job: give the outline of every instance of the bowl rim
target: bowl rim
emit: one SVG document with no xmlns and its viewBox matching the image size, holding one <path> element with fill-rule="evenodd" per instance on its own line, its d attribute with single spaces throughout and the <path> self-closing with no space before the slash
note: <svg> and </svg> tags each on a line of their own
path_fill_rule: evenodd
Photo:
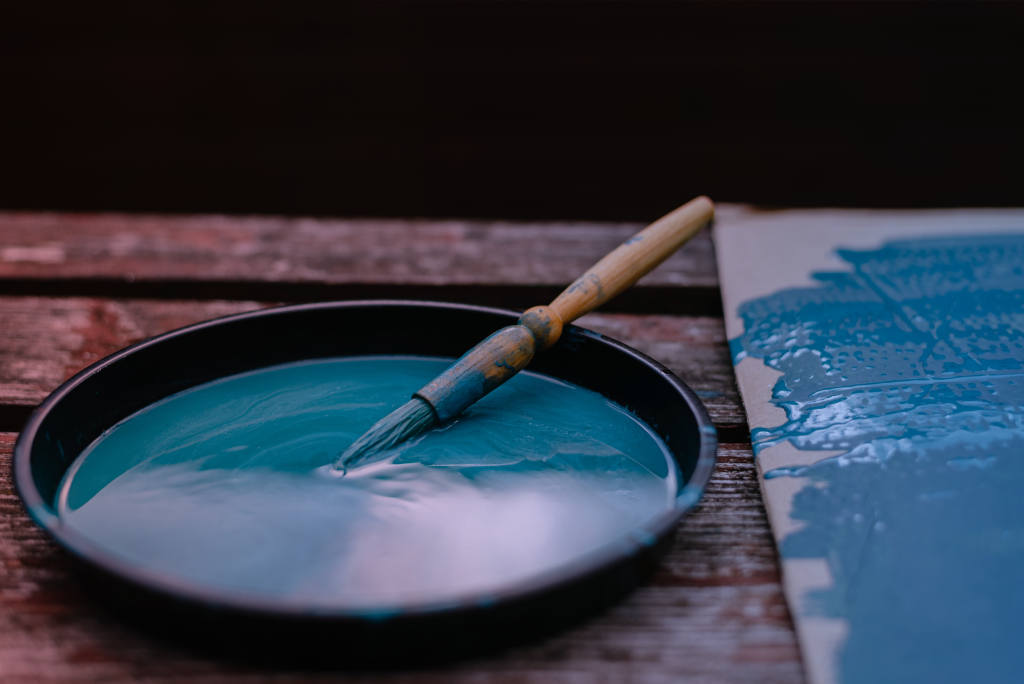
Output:
<svg viewBox="0 0 1024 684">
<path fill-rule="evenodd" d="M 177 600 L 223 610 L 269 616 L 340 620 L 374 621 L 444 612 L 478 610 L 522 600 L 582 580 L 648 549 L 675 529 L 680 520 L 697 504 L 709 482 L 717 459 L 717 433 L 704 405 L 690 388 L 664 365 L 630 346 L 602 334 L 575 325 L 567 326 L 563 336 L 572 332 L 624 353 L 657 373 L 679 394 L 696 421 L 700 444 L 693 473 L 687 481 L 681 482 L 674 506 L 619 537 L 552 569 L 494 590 L 469 592 L 454 600 L 412 602 L 371 607 L 324 604 L 315 607 L 298 600 L 257 592 L 216 587 L 142 565 L 104 548 L 73 528 L 64 525 L 36 487 L 31 466 L 31 452 L 41 425 L 63 398 L 89 379 L 128 356 L 179 337 L 242 320 L 320 310 L 352 310 L 387 307 L 441 308 L 472 313 L 519 317 L 518 311 L 481 306 L 418 300 L 349 300 L 278 306 L 214 318 L 177 329 L 132 344 L 91 364 L 60 385 L 31 413 L 17 439 L 13 455 L 13 476 L 16 490 L 31 518 L 63 548 L 76 558 L 120 580 Z"/>
</svg>

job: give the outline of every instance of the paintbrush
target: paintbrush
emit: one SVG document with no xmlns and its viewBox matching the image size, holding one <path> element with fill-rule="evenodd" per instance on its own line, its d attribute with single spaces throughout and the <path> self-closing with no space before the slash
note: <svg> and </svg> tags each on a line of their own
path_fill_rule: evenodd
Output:
<svg viewBox="0 0 1024 684">
<path fill-rule="evenodd" d="M 411 400 L 376 423 L 347 449 L 334 463 L 334 467 L 343 471 L 370 461 L 376 456 L 438 425 L 444 424 L 523 369 L 537 351 L 543 351 L 557 342 L 565 325 L 612 299 L 663 261 L 694 235 L 714 216 L 714 204 L 703 195 L 687 203 L 652 224 L 613 250 L 574 282 L 548 306 L 536 306 L 524 312 L 517 324 L 497 331 L 463 356 L 439 376 L 415 393 Z"/>
</svg>

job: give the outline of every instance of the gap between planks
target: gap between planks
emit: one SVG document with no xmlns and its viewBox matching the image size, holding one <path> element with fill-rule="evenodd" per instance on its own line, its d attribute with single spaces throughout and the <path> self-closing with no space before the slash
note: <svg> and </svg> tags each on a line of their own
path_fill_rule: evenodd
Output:
<svg viewBox="0 0 1024 684">
<path fill-rule="evenodd" d="M 272 301 L 298 303 L 350 300 L 399 299 L 421 301 L 450 302 L 523 311 L 536 305 L 553 301 L 568 285 L 464 284 L 334 283 L 290 282 L 263 282 L 247 280 L 190 280 L 128 281 L 108 278 L 0 278 L 0 296 L 37 296 L 58 297 L 79 296 L 130 299 Z M 602 311 L 644 314 L 664 314 L 721 317 L 723 313 L 719 289 L 715 287 L 686 287 L 639 285 L 626 291 L 602 307 Z"/>
<path fill-rule="evenodd" d="M 0 297 L 0 317 L 6 324 L 0 328 L 0 430 L 19 430 L 33 408 L 63 381 L 95 361 L 133 343 L 167 331 L 204 320 L 272 306 L 266 303 L 217 301 L 213 302 L 72 298 Z M 626 343 L 662 362 L 692 387 L 704 403 L 720 433 L 720 442 L 749 442 L 749 435 L 735 382 L 721 318 L 703 317 L 594 313 L 582 318 L 578 323 Z"/>
<path fill-rule="evenodd" d="M 168 299 L 221 299 L 278 301 L 399 298 L 459 302 L 524 309 L 549 302 L 580 274 L 641 228 L 643 224 L 359 219 L 44 213 L 0 211 L 0 294 Z M 721 316 L 716 265 L 710 234 L 705 229 L 606 310 Z"/>
</svg>

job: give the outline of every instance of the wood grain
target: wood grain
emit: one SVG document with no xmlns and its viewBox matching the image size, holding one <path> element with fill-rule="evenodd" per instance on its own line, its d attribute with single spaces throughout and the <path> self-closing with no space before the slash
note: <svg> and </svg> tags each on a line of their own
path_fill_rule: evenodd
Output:
<svg viewBox="0 0 1024 684">
<path fill-rule="evenodd" d="M 577 324 L 628 344 L 665 365 L 688 384 L 701 399 L 720 433 L 720 441 L 747 442 L 749 438 L 745 413 L 736 384 L 723 323 L 721 318 L 688 316 L 648 316 L 644 315 L 592 313 L 579 319 Z"/>
<path fill-rule="evenodd" d="M 550 304 L 550 308 L 557 313 L 563 323 L 569 323 L 595 309 L 608 303 L 678 251 L 681 247 L 711 221 L 714 215 L 714 204 L 706 197 L 701 196 L 679 207 L 626 240 L 576 278 L 573 283 Z"/>
<path fill-rule="evenodd" d="M 0 428 L 17 430 L 29 411 L 64 380 L 99 359 L 130 344 L 179 327 L 212 318 L 269 306 L 255 302 L 206 302 L 78 298 L 0 297 L 0 379 Z M 628 314 L 589 314 L 578 323 L 633 346 L 667 365 L 699 394 L 719 427 L 736 432 L 732 439 L 746 439 L 744 416 L 734 381 L 721 319 L 704 317 L 652 316 Z"/>
<path fill-rule="evenodd" d="M 112 279 L 141 283 L 148 281 L 254 281 L 282 283 L 416 285 L 538 285 L 565 286 L 645 225 L 636 223 L 520 223 L 487 221 L 369 220 L 338 220 L 309 218 L 36 213 L 0 212 L 0 279 Z M 641 284 L 680 287 L 718 287 L 711 239 L 706 230 L 647 276 Z"/>
<path fill-rule="evenodd" d="M 10 460 L 15 434 L 0 433 L 0 680 L 7 684 L 157 682 L 291 683 L 328 681 L 377 682 L 424 684 L 627 682 L 658 684 L 669 682 L 799 684 L 803 679 L 798 650 L 781 588 L 775 551 L 761 502 L 749 446 L 725 445 L 719 449 L 720 463 L 702 502 L 680 527 L 672 548 L 649 585 L 640 588 L 612 609 L 580 626 L 543 641 L 490 656 L 424 671 L 371 674 L 268 672 L 187 652 L 137 633 L 105 613 L 94 598 L 81 591 L 67 556 L 28 518 L 12 489 Z"/>
<path fill-rule="evenodd" d="M 179 299 L 221 299 L 295 302 L 387 298 L 461 302 L 523 310 L 556 297 L 581 272 L 640 228 L 642 224 L 384 220 L 337 220 L 265 217 L 92 215 L 0 212 L 0 294 Z M 706 231 L 635 286 L 605 307 L 605 311 L 721 315 L 712 244 Z"/>
<path fill-rule="evenodd" d="M 550 299 L 589 265 L 640 227 L 634 224 L 526 224 L 462 221 L 403 221 L 0 213 L 0 430 L 16 430 L 31 409 L 60 382 L 100 358 L 141 339 L 202 320 L 272 305 L 266 302 L 362 297 L 432 298 L 525 308 Z M 779 581 L 778 565 L 748 444 L 726 444 L 719 449 L 720 461 L 704 500 L 679 529 L 674 545 L 650 583 L 595 619 L 544 641 L 483 658 L 420 671 L 383 673 L 267 671 L 194 654 L 153 640 L 106 614 L 101 604 L 81 590 L 66 556 L 27 517 L 10 484 L 10 454 L 15 434 L 0 434 L 0 680 L 6 684 L 120 682 L 298 683 L 326 681 L 493 684 L 604 682 L 803 683 L 797 644 Z M 576 322 L 635 347 L 667 365 L 699 394 L 725 441 L 749 439 L 729 357 L 718 301 L 717 277 L 710 240 L 703 233 L 616 302 L 632 296 L 620 314 L 603 309 Z"/>
<path fill-rule="evenodd" d="M 95 361 L 131 344 L 167 331 L 200 321 L 268 306 L 252 302 L 189 302 L 133 300 L 119 301 L 89 298 L 0 297 L 0 318 L 4 323 L 0 328 L 0 405 L 17 405 L 34 406 L 62 382 Z"/>
</svg>

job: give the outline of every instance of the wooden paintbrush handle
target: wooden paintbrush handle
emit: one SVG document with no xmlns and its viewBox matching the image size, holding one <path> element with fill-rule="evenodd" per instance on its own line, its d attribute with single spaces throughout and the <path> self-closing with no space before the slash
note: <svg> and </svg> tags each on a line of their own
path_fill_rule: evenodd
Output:
<svg viewBox="0 0 1024 684">
<path fill-rule="evenodd" d="M 607 302 L 629 287 L 672 254 L 714 217 L 714 203 L 704 195 L 680 207 L 647 227 L 607 255 L 574 282 L 548 306 L 537 306 L 525 311 L 518 323 L 530 329 L 537 341 L 537 351 L 547 349 L 559 339 L 563 326 Z"/>
<path fill-rule="evenodd" d="M 549 305 L 566 324 L 602 305 L 629 287 L 672 254 L 714 217 L 714 205 L 708 197 L 701 196 L 676 209 L 649 226 L 611 252 L 581 276 Z"/>
<path fill-rule="evenodd" d="M 527 310 L 515 325 L 500 330 L 468 352 L 448 369 L 414 395 L 430 404 L 440 422 L 446 422 L 512 377 L 528 364 L 535 352 L 548 348 L 560 338 L 563 325 L 605 303 L 627 288 L 669 256 L 713 217 L 714 205 L 707 197 L 699 197 L 655 222 L 611 252 L 571 285 L 549 306 L 540 306 Z"/>
</svg>

